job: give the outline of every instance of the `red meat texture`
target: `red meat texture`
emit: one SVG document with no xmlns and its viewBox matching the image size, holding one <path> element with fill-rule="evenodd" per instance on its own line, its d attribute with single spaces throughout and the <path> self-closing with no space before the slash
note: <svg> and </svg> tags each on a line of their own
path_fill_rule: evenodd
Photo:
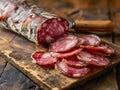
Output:
<svg viewBox="0 0 120 90">
<path fill-rule="evenodd" d="M 67 35 L 65 36 L 60 38 L 54 42 L 50 44 L 48 52 L 40 52 L 40 51 L 33 53 L 32 57 L 34 58 L 39 65 L 46 66 L 53 66 L 63 74 L 70 77 L 77 78 L 75 77 L 80 78 L 84 76 L 90 72 L 91 70 L 91 65 L 94 66 L 101 67 L 106 66 L 110 63 L 109 56 L 114 53 L 114 49 L 107 44 L 103 43 L 99 37 L 95 35 L 87 35 L 79 37 L 74 35 Z"/>
</svg>

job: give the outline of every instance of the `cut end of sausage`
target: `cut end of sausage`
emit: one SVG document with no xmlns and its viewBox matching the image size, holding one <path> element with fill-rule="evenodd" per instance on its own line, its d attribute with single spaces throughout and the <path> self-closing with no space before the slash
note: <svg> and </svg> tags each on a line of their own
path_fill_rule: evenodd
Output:
<svg viewBox="0 0 120 90">
<path fill-rule="evenodd" d="M 66 35 L 68 32 L 69 25 L 67 20 L 63 18 L 59 17 L 58 18 L 54 18 L 46 20 L 41 26 L 38 31 L 37 37 L 38 43 L 39 44 L 43 44 L 47 43 L 48 44 L 55 41 L 56 40 L 61 37 Z"/>
</svg>

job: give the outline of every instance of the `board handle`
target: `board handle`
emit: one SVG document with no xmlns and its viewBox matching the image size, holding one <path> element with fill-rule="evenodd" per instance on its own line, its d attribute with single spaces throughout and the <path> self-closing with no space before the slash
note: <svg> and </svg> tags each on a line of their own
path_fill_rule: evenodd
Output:
<svg viewBox="0 0 120 90">
<path fill-rule="evenodd" d="M 114 26 L 111 20 L 75 20 L 74 23 L 74 29 L 79 32 L 112 32 L 114 27 Z"/>
</svg>

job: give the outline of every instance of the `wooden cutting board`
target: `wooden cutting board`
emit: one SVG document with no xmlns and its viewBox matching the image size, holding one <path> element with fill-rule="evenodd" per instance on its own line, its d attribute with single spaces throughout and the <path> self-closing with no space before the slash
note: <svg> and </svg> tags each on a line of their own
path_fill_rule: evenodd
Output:
<svg viewBox="0 0 120 90">
<path fill-rule="evenodd" d="M 111 62 L 107 67 L 97 68 L 96 68 L 86 75 L 85 77 L 81 78 L 72 78 L 65 76 L 58 71 L 57 70 L 44 68 L 36 64 L 32 63 L 31 55 L 36 49 L 36 48 L 35 44 L 29 41 L 23 37 L 7 30 L 0 30 L 0 57 L 4 58 L 14 66 L 21 71 L 31 79 L 39 85 L 46 90 L 58 90 L 67 89 L 71 88 L 76 87 L 94 78 L 102 74 L 109 69 L 110 69 L 119 63 L 120 63 L 120 49 L 119 47 L 115 45 L 105 41 L 107 43 L 112 47 L 115 49 L 115 54 L 110 57 Z M 44 48 L 40 48 L 40 50 L 44 50 Z"/>
</svg>

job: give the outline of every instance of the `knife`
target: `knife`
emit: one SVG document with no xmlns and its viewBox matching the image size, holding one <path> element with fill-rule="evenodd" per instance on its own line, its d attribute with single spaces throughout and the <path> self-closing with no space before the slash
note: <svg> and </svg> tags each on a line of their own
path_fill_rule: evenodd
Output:
<svg viewBox="0 0 120 90">
<path fill-rule="evenodd" d="M 104 33 L 108 32 L 112 32 L 114 28 L 114 26 L 111 20 L 76 20 L 73 22 L 69 22 L 70 27 L 71 29 L 75 29 L 75 31 L 80 32 L 93 32 L 91 33 L 98 32 L 102 32 L 100 33 L 106 32 Z"/>
</svg>

